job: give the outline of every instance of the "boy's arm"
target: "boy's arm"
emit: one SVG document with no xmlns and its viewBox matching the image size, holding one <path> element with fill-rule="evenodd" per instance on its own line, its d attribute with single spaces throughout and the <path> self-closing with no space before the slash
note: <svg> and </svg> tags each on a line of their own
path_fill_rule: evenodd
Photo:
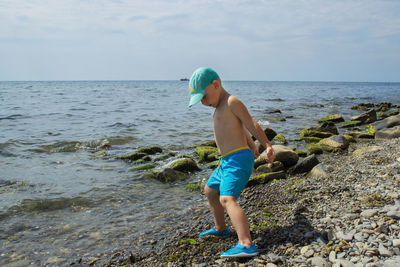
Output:
<svg viewBox="0 0 400 267">
<path fill-rule="evenodd" d="M 255 159 L 259 157 L 260 154 L 259 153 L 258 149 L 253 140 L 249 132 L 244 128 L 243 130 L 244 130 L 246 136 L 247 142 L 247 143 L 249 147 L 252 151 L 254 155 L 254 157 Z"/>
<path fill-rule="evenodd" d="M 275 158 L 275 154 L 273 149 L 266 135 L 259 125 L 250 115 L 247 109 L 243 103 L 237 98 L 233 96 L 228 99 L 228 104 L 232 112 L 238 117 L 245 127 L 256 139 L 260 141 L 261 144 L 267 148 L 266 153 L 267 160 L 272 163 Z"/>
</svg>

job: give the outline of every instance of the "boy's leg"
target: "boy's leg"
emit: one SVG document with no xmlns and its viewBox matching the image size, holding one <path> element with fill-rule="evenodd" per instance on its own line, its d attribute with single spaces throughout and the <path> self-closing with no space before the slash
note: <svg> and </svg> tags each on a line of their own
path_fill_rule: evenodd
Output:
<svg viewBox="0 0 400 267">
<path fill-rule="evenodd" d="M 223 231 L 227 228 L 226 226 L 224 213 L 224 209 L 220 201 L 219 191 L 215 189 L 211 188 L 206 185 L 205 188 L 205 195 L 206 195 L 209 202 L 210 208 L 213 214 L 215 226 L 216 231 Z"/>
<path fill-rule="evenodd" d="M 234 196 L 220 196 L 220 202 L 222 207 L 226 209 L 228 214 L 237 233 L 239 241 L 239 244 L 243 245 L 247 247 L 251 246 L 252 244 L 248 220 L 246 215 L 242 208 L 238 205 Z"/>
</svg>

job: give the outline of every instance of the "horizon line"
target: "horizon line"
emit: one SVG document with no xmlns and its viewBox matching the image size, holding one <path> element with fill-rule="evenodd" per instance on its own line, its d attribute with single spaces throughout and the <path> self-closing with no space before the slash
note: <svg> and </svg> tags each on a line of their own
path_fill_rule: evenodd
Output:
<svg viewBox="0 0 400 267">
<path fill-rule="evenodd" d="M 182 81 L 179 79 L 174 80 L 160 79 L 145 79 L 141 80 L 139 79 L 135 80 L 125 79 L 112 79 L 108 80 L 104 79 L 79 79 L 75 80 L 69 79 L 62 79 L 58 80 L 57 79 L 53 80 L 0 80 L 0 82 L 123 82 L 144 81 L 142 82 L 151 81 L 163 81 L 174 82 L 172 81 L 181 82 L 189 82 L 187 81 Z M 399 81 L 360 81 L 328 80 L 274 80 L 232 80 L 226 79 L 221 82 L 321 82 L 334 83 L 332 82 L 341 83 L 339 82 L 348 83 L 400 83 L 400 79 Z"/>
</svg>

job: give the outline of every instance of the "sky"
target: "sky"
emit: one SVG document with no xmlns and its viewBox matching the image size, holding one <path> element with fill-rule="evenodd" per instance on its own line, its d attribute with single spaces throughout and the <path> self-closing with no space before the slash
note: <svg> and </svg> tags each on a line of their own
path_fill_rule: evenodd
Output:
<svg viewBox="0 0 400 267">
<path fill-rule="evenodd" d="M 214 68 L 224 80 L 301 81 L 333 81 L 400 82 L 400 0 L 246 0 L 240 1 L 230 0 L 55 0 L 0 0 L 0 81 L 21 80 L 175 80 L 190 76 L 196 68 L 205 66 Z"/>
</svg>

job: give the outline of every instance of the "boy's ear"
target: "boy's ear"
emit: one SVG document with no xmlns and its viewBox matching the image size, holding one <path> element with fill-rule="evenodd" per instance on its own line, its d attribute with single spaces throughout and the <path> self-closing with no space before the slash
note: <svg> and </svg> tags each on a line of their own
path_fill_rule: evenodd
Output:
<svg viewBox="0 0 400 267">
<path fill-rule="evenodd" d="M 219 86 L 218 80 L 214 80 L 212 83 L 215 87 L 216 88 L 220 87 Z"/>
</svg>

